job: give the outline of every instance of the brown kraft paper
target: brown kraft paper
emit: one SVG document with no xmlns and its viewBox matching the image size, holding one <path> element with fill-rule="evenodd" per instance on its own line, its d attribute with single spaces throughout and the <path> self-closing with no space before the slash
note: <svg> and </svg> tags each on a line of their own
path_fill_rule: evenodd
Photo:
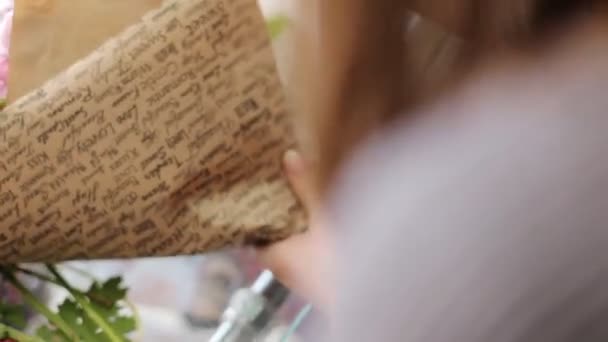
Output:
<svg viewBox="0 0 608 342">
<path fill-rule="evenodd" d="M 14 0 L 15 11 L 12 28 L 10 55 L 11 62 L 9 80 L 10 87 L 8 97 L 10 103 L 36 88 L 40 87 L 44 82 L 86 56 L 105 41 L 119 33 L 141 18 L 146 13 L 161 6 L 163 0 Z"/>
<path fill-rule="evenodd" d="M 178 255 L 203 252 L 234 244 L 276 241 L 304 228 L 304 214 L 282 175 L 280 156 L 293 142 L 290 122 L 264 22 L 254 0 L 174 0 L 146 16 L 143 20 L 100 47 L 89 56 L 8 107 L 0 116 L 0 259 L 2 263 L 44 261 L 48 262 L 71 259 Z"/>
</svg>

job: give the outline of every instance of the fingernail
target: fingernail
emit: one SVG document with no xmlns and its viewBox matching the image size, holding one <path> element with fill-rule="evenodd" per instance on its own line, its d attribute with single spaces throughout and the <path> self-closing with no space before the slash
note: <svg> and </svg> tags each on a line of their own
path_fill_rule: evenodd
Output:
<svg viewBox="0 0 608 342">
<path fill-rule="evenodd" d="M 294 173 L 298 173 L 303 172 L 305 167 L 304 162 L 299 152 L 295 150 L 288 150 L 284 155 L 283 161 L 287 172 Z"/>
</svg>

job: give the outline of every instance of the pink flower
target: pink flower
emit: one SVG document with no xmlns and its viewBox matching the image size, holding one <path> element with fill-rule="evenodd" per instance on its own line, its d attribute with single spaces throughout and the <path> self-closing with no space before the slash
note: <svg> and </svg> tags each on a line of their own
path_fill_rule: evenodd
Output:
<svg viewBox="0 0 608 342">
<path fill-rule="evenodd" d="M 13 0 L 0 0 L 0 98 L 5 99 L 7 92 L 7 87 L 9 67 L 9 52 L 13 14 Z"/>
<path fill-rule="evenodd" d="M 7 85 L 8 79 L 8 68 L 9 70 L 8 56 L 0 56 L 0 99 L 5 99 L 7 95 L 7 91 L 8 89 Z"/>
</svg>

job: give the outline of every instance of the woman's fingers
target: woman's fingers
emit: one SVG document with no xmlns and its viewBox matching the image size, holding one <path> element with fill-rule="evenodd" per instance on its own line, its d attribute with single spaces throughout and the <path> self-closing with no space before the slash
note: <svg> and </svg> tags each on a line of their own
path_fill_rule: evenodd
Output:
<svg viewBox="0 0 608 342">
<path fill-rule="evenodd" d="M 318 258 L 321 254 L 319 251 L 320 245 L 315 236 L 308 232 L 306 232 L 260 250 L 258 254 L 263 264 L 272 271 L 279 280 L 294 291 L 306 297 L 317 305 L 319 301 L 318 298 L 323 296 L 319 293 L 318 278 L 317 272 L 311 264 L 318 266 Z"/>
<path fill-rule="evenodd" d="M 283 160 L 285 173 L 296 195 L 300 200 L 308 213 L 310 226 L 308 231 L 262 249 L 257 252 L 263 264 L 267 267 L 286 285 L 295 291 L 306 297 L 315 304 L 323 307 L 327 305 L 329 294 L 326 275 L 331 264 L 327 238 L 323 227 L 320 223 L 319 201 L 311 182 L 309 165 L 299 152 L 291 150 L 285 153 Z"/>
<path fill-rule="evenodd" d="M 297 150 L 289 150 L 284 154 L 283 163 L 285 173 L 293 190 L 306 209 L 309 215 L 313 214 L 318 207 L 318 197 L 316 196 L 312 186 L 309 164 Z"/>
</svg>

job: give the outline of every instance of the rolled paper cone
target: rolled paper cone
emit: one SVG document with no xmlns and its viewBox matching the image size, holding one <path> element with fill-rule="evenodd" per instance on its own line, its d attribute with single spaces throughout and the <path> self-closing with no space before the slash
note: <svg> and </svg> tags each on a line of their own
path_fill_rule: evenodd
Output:
<svg viewBox="0 0 608 342">
<path fill-rule="evenodd" d="M 42 86 L 9 106 L 0 116 L 0 262 L 7 263 L 75 259 L 178 255 L 204 252 L 228 245 L 276 241 L 304 229 L 305 216 L 282 174 L 281 159 L 283 152 L 294 144 L 291 124 L 264 21 L 254 0 L 173 0 L 147 15 L 138 23 L 100 47 L 91 54 Z"/>
</svg>

